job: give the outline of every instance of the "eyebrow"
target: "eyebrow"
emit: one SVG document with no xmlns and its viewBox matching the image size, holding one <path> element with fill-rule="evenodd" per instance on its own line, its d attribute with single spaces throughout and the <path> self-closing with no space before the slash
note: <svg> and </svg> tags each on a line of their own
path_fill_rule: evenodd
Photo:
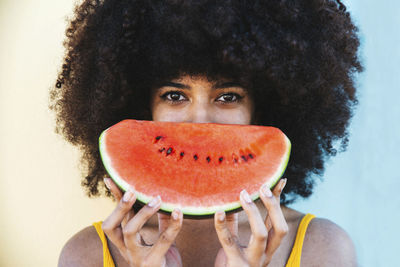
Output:
<svg viewBox="0 0 400 267">
<path fill-rule="evenodd" d="M 244 89 L 244 87 L 240 84 L 236 82 L 226 82 L 224 83 L 218 83 L 212 86 L 212 89 L 220 89 L 234 87 L 240 87 Z M 186 89 L 190 90 L 192 88 L 189 86 L 184 84 L 172 82 L 165 82 L 162 86 L 162 87 L 164 86 L 175 87 L 181 89 Z"/>
</svg>

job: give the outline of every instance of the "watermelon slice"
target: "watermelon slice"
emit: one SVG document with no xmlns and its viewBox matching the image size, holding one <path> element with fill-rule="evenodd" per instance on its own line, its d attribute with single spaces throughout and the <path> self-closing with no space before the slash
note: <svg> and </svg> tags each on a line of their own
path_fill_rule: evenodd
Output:
<svg viewBox="0 0 400 267">
<path fill-rule="evenodd" d="M 105 130 L 99 138 L 101 158 L 108 173 L 118 186 L 125 192 L 130 185 L 134 187 L 139 202 L 146 204 L 155 196 L 160 195 L 162 200 L 161 211 L 172 212 L 175 207 L 179 207 L 186 217 L 209 217 L 217 211 L 222 210 L 227 212 L 239 210 L 241 206 L 239 199 L 240 190 L 246 189 L 253 200 L 259 198 L 259 187 L 266 183 L 271 189 L 283 174 L 288 163 L 291 145 L 289 140 L 278 128 L 252 125 L 236 125 L 205 123 L 185 123 L 124 120 Z"/>
</svg>

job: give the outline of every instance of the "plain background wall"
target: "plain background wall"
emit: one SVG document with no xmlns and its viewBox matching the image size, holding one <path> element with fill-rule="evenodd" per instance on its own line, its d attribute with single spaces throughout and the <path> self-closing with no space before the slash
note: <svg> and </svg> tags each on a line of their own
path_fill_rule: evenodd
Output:
<svg viewBox="0 0 400 267">
<path fill-rule="evenodd" d="M 47 109 L 48 89 L 53 85 L 63 54 L 62 42 L 66 25 L 65 18 L 72 14 L 73 2 L 65 0 L 54 1 L 48 0 L 0 0 L 0 217 L 1 240 L 0 247 L 0 266 L 55 266 L 62 246 L 75 233 L 95 221 L 102 220 L 113 210 L 114 203 L 107 199 L 88 199 L 80 186 L 80 173 L 78 167 L 79 152 L 55 134 L 52 114 Z M 353 0 L 346 3 L 360 29 L 363 42 L 362 55 L 366 70 L 358 79 L 360 85 L 359 96 L 360 104 L 353 119 L 350 142 L 347 152 L 340 154 L 329 162 L 322 182 L 316 188 L 316 192 L 310 199 L 296 203 L 292 207 L 330 219 L 344 228 L 354 240 L 361 266 L 397 266 L 399 233 L 397 226 L 400 219 L 400 197 L 398 191 L 400 187 L 400 176 L 396 168 L 400 162 L 398 151 L 400 132 L 400 107 L 399 103 L 400 75 L 400 4 L 396 1 Z"/>
<path fill-rule="evenodd" d="M 355 243 L 361 266 L 399 266 L 398 257 L 400 233 L 399 229 L 400 223 L 400 175 L 397 168 L 400 164 L 399 146 L 400 140 L 400 5 L 398 1 L 349 0 L 345 2 L 360 30 L 362 42 L 362 56 L 366 71 L 359 78 L 359 106 L 352 121 L 350 141 L 347 151 L 332 159 L 327 166 L 323 181 L 316 189 L 315 194 L 309 199 L 290 206 L 305 212 L 311 212 L 319 216 L 328 218 L 340 225 L 349 233 Z"/>
</svg>

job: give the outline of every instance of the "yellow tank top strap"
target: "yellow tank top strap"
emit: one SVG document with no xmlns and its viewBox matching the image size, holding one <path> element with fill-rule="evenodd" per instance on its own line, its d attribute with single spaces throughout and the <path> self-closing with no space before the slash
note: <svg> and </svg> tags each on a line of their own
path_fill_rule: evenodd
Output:
<svg viewBox="0 0 400 267">
<path fill-rule="evenodd" d="M 315 216 L 311 214 L 306 214 L 302 219 L 300 223 L 298 228 L 297 233 L 293 247 L 289 258 L 287 262 L 286 267 L 300 267 L 302 249 L 305 235 L 307 229 L 310 222 Z M 102 229 L 102 221 L 93 223 L 93 224 L 101 240 L 103 247 L 103 267 L 115 267 L 112 257 L 109 250 L 106 237 Z"/>
<path fill-rule="evenodd" d="M 101 240 L 103 247 L 103 266 L 106 267 L 115 267 L 112 257 L 109 250 L 106 237 L 102 229 L 102 221 L 101 221 L 93 223 L 93 224 Z"/>
<path fill-rule="evenodd" d="M 310 214 L 306 214 L 302 219 L 300 223 L 298 228 L 297 233 L 293 247 L 289 258 L 287 262 L 286 267 L 300 267 L 302 250 L 304 239 L 308 225 L 313 218 L 315 218 L 315 215 Z"/>
</svg>

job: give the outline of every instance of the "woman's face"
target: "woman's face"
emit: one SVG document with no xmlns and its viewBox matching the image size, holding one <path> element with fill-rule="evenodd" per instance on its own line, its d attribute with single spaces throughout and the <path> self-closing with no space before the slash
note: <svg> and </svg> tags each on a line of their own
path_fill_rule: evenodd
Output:
<svg viewBox="0 0 400 267">
<path fill-rule="evenodd" d="M 250 124 L 253 111 L 253 102 L 247 90 L 237 83 L 229 80 L 220 80 L 216 82 L 209 82 L 206 77 L 202 76 L 190 77 L 192 76 L 181 76 L 180 78 L 172 80 L 166 83 L 153 91 L 151 102 L 152 114 L 153 121 L 189 122 L 198 123 L 248 124 Z"/>
</svg>

